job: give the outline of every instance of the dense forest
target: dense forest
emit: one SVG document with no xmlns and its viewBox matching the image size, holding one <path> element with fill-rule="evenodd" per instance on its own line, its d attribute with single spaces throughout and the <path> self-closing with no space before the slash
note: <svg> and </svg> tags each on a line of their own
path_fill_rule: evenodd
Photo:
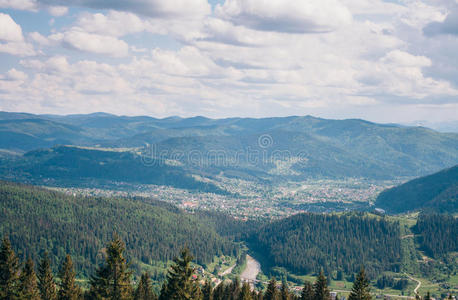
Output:
<svg viewBox="0 0 458 300">
<path fill-rule="evenodd" d="M 452 216 L 448 215 L 431 214 L 421 213 L 418 218 L 417 223 L 414 228 L 415 233 L 419 235 L 419 241 L 422 249 L 430 256 L 437 259 L 442 257 L 450 252 L 458 251 L 458 219 Z"/>
<path fill-rule="evenodd" d="M 112 241 L 107 244 L 103 261 L 89 279 L 89 288 L 83 290 L 77 283 L 72 259 L 70 255 L 65 256 L 56 278 L 52 270 L 51 261 L 46 252 L 42 255 L 36 272 L 33 260 L 29 259 L 22 265 L 11 246 L 10 242 L 7 238 L 3 238 L 0 250 L 0 300 L 17 300 L 21 299 L 46 300 L 90 299 L 123 300 L 192 300 L 253 300 L 257 299 L 270 300 L 330 300 L 331 296 L 326 277 L 322 270 L 318 275 L 315 283 L 306 282 L 300 294 L 290 289 L 284 280 L 279 287 L 276 281 L 275 277 L 270 280 L 265 291 L 253 290 L 247 282 L 241 283 L 238 278 L 230 282 L 223 282 L 214 287 L 209 280 L 203 281 L 199 278 L 196 271 L 191 264 L 193 258 L 187 248 L 182 249 L 180 256 L 174 259 L 174 264 L 168 269 L 168 273 L 158 296 L 152 288 L 150 276 L 147 272 L 143 273 L 137 284 L 132 281 L 132 273 L 125 255 L 125 244 L 116 236 Z M 368 300 L 372 299 L 369 282 L 362 267 L 357 276 L 348 298 L 350 300 Z"/>
<path fill-rule="evenodd" d="M 253 247 L 263 256 L 266 263 L 270 261 L 272 265 L 284 267 L 291 271 L 303 274 L 319 272 L 322 267 L 326 273 L 336 270 L 340 270 L 348 274 L 356 272 L 360 264 L 365 263 L 368 273 L 374 274 L 383 270 L 399 271 L 399 264 L 401 257 L 401 250 L 399 224 L 378 217 L 359 215 L 341 215 L 300 214 L 274 222 L 263 227 L 257 235 L 252 240 Z"/>
<path fill-rule="evenodd" d="M 158 201 L 139 199 L 132 199 L 72 196 L 35 187 L 0 181 L 0 234 L 9 236 L 14 249 L 17 249 L 20 257 L 25 258 L 29 257 L 36 258 L 46 250 L 54 262 L 67 253 L 74 257 L 79 273 L 86 276 L 90 271 L 93 265 L 99 262 L 101 255 L 101 249 L 115 231 L 126 243 L 133 263 L 150 263 L 154 260 L 167 261 L 176 256 L 183 245 L 189 247 L 199 263 L 209 263 L 215 255 L 238 255 L 240 246 L 230 239 L 219 235 L 214 229 L 217 219 L 214 215 L 207 219 L 204 212 L 197 215 L 188 214 L 171 205 Z M 235 235 L 227 230 L 223 230 L 227 236 Z"/>
</svg>

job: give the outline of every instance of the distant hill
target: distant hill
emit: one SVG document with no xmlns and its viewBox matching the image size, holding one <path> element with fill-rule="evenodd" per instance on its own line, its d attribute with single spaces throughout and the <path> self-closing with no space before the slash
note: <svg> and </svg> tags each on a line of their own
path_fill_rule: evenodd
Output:
<svg viewBox="0 0 458 300">
<path fill-rule="evenodd" d="M 142 263 L 149 264 L 156 260 L 165 261 L 174 258 L 185 245 L 189 247 L 199 263 L 210 263 L 215 255 L 237 255 L 240 246 L 231 240 L 218 234 L 214 228 L 216 222 L 213 217 L 207 218 L 204 212 L 196 216 L 186 213 L 173 206 L 163 202 L 137 198 L 133 199 L 74 196 L 30 186 L 0 181 L 0 237 L 8 235 L 15 249 L 22 258 L 32 257 L 37 260 L 44 250 L 49 252 L 56 265 L 67 253 L 72 255 L 79 273 L 86 276 L 92 273 L 94 267 L 104 258 L 100 252 L 115 232 L 126 242 L 130 262 L 134 264 L 134 268 Z M 231 224 L 237 225 L 236 220 L 231 220 Z"/>
<path fill-rule="evenodd" d="M 446 212 L 453 213 L 458 212 L 458 165 L 451 168 L 446 169 L 428 176 L 418 178 L 393 188 L 384 191 L 377 197 L 376 206 L 393 213 L 401 213 L 411 211 L 426 209 L 432 209 L 441 212 Z"/>
<path fill-rule="evenodd" d="M 358 119 L 330 120 L 308 116 L 295 116 L 279 118 L 239 118 L 211 119 L 203 117 L 184 118 L 174 117 L 159 119 L 146 116 L 130 117 L 98 113 L 86 115 L 70 115 L 66 116 L 25 114 L 0 112 L 0 152 L 11 151 L 22 154 L 28 151 L 64 145 L 85 146 L 104 148 L 123 148 L 135 152 L 151 153 L 158 159 L 165 159 L 183 167 L 189 174 L 231 176 L 264 180 L 302 180 L 310 178 L 336 178 L 361 177 L 372 179 L 390 179 L 400 177 L 422 176 L 458 164 L 458 133 L 441 133 L 424 127 L 409 127 L 392 124 L 378 124 Z"/>
<path fill-rule="evenodd" d="M 171 166 L 162 160 L 150 160 L 146 161 L 140 155 L 130 152 L 104 151 L 80 148 L 72 146 L 59 146 L 50 149 L 36 150 L 28 152 L 24 156 L 15 158 L 0 165 L 0 178 L 36 184 L 42 184 L 64 186 L 85 186 L 94 187 L 108 185 L 115 183 L 147 184 L 164 185 L 205 192 L 226 193 L 213 185 L 195 180 L 187 171 L 178 166 Z"/>
</svg>

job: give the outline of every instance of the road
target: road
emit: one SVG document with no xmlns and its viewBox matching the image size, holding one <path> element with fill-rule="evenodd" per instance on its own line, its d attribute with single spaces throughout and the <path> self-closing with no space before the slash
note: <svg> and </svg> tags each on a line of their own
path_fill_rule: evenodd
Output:
<svg viewBox="0 0 458 300">
<path fill-rule="evenodd" d="M 421 286 L 421 281 L 410 276 L 411 275 L 405 274 L 409 279 L 417 282 L 418 283 L 415 289 L 414 288 L 414 293 L 417 294 L 418 294 L 418 290 Z"/>
<path fill-rule="evenodd" d="M 223 276 L 230 274 L 236 265 L 237 264 L 234 264 L 224 271 L 219 273 L 218 275 L 222 277 Z"/>
<path fill-rule="evenodd" d="M 254 259 L 254 258 L 247 254 L 246 259 L 246 267 L 240 276 L 241 280 L 249 281 L 254 282 L 252 281 L 256 281 L 257 276 L 261 269 L 260 267 L 260 263 Z"/>
</svg>

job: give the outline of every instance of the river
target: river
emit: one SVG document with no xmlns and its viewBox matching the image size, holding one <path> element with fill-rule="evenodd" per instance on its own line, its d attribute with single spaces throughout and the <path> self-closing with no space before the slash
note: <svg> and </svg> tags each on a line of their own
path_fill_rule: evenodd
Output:
<svg viewBox="0 0 458 300">
<path fill-rule="evenodd" d="M 241 280 L 252 281 L 250 282 L 256 281 L 257 276 L 261 269 L 260 267 L 260 263 L 248 254 L 246 257 L 246 267 L 240 276 Z"/>
</svg>

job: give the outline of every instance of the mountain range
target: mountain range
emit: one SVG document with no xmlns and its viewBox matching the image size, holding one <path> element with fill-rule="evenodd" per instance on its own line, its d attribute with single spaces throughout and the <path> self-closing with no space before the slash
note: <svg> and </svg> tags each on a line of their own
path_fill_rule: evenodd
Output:
<svg viewBox="0 0 458 300">
<path fill-rule="evenodd" d="M 217 176 L 269 182 L 291 180 L 298 181 L 313 178 L 339 178 L 360 177 L 372 179 L 388 179 L 426 175 L 454 165 L 458 163 L 458 134 L 438 132 L 424 127 L 410 127 L 393 124 L 379 124 L 357 119 L 331 120 L 307 116 L 298 116 L 260 119 L 248 118 L 211 119 L 203 117 L 184 118 L 174 117 L 159 119 L 145 116 L 129 117 L 100 113 L 66 116 L 0 112 L 0 177 L 36 183 L 48 181 L 55 182 L 65 182 L 69 177 L 73 181 L 86 181 L 101 180 L 173 185 L 178 187 L 219 191 L 217 187 L 196 182 L 196 175 L 200 178 L 211 178 Z"/>
</svg>

